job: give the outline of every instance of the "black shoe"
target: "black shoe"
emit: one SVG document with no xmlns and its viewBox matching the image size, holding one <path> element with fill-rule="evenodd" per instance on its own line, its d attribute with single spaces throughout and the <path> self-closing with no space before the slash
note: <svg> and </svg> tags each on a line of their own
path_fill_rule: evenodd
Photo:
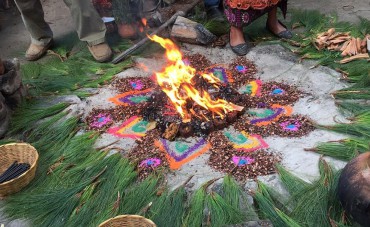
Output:
<svg viewBox="0 0 370 227">
<path fill-rule="evenodd" d="M 213 6 L 208 8 L 207 9 L 206 11 L 207 15 L 207 19 L 208 21 L 215 20 L 213 21 L 218 21 L 222 22 L 225 21 L 224 15 L 222 11 L 220 10 L 218 6 Z"/>
<path fill-rule="evenodd" d="M 246 41 L 245 43 L 239 44 L 235 46 L 232 46 L 230 40 L 231 42 L 231 36 L 229 32 L 229 40 L 230 46 L 232 51 L 239 56 L 243 56 L 247 54 L 253 46 L 249 41 L 249 38 L 244 36 L 244 38 Z"/>
<path fill-rule="evenodd" d="M 233 46 L 230 45 L 231 48 L 233 52 L 239 56 L 243 56 L 247 54 L 250 50 L 252 47 L 252 45 L 248 42 L 240 44 L 239 45 Z"/>
<path fill-rule="evenodd" d="M 278 21 L 285 29 L 286 27 L 286 30 L 281 32 L 277 34 L 276 34 L 271 30 L 267 24 L 267 21 L 266 24 L 266 29 L 276 36 L 280 38 L 289 39 L 291 39 L 293 36 L 292 32 L 289 30 L 287 28 L 279 19 Z"/>
</svg>

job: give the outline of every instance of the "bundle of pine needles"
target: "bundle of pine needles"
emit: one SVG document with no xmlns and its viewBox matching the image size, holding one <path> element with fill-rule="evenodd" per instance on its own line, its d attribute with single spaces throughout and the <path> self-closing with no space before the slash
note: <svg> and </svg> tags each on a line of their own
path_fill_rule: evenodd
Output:
<svg viewBox="0 0 370 227">
<path fill-rule="evenodd" d="M 266 218 L 270 219 L 274 225 L 278 226 L 287 227 L 298 227 L 302 226 L 300 225 L 286 214 L 277 208 L 273 203 L 272 198 L 269 193 L 267 187 L 267 186 L 260 182 L 258 183 L 259 189 L 259 190 L 255 193 L 254 198 L 256 201 L 260 210 Z"/>
<path fill-rule="evenodd" d="M 320 143 L 317 147 L 309 149 L 305 149 L 308 151 L 312 151 L 315 152 L 335 158 L 340 160 L 347 161 L 351 160 L 359 154 L 370 150 L 368 138 L 347 138 L 349 139 L 344 139 L 342 140 L 323 143 Z"/>
</svg>

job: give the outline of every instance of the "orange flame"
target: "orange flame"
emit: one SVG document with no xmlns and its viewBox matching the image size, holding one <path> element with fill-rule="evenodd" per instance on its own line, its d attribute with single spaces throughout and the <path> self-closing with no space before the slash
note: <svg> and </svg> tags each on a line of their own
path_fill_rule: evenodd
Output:
<svg viewBox="0 0 370 227">
<path fill-rule="evenodd" d="M 147 19 L 146 18 L 142 18 L 141 21 L 144 26 L 148 25 L 147 24 Z"/>
<path fill-rule="evenodd" d="M 196 73 L 196 70 L 190 66 L 185 65 L 182 59 L 182 55 L 178 48 L 171 40 L 162 38 L 155 35 L 153 36 L 148 36 L 151 40 L 156 42 L 166 49 L 166 56 L 169 62 L 168 66 L 161 72 L 155 73 L 157 82 L 161 87 L 162 89 L 170 99 L 177 111 L 183 119 L 183 122 L 188 122 L 191 120 L 191 116 L 186 107 L 187 100 L 190 99 L 200 106 L 216 114 L 222 118 L 224 118 L 225 114 L 235 110 L 240 111 L 244 108 L 222 99 L 213 100 L 208 92 L 204 91 L 198 91 L 194 86 L 192 80 Z M 202 74 L 201 76 L 208 82 L 217 86 L 222 82 L 219 79 L 211 74 Z M 206 120 L 208 119 L 203 115 Z"/>
</svg>

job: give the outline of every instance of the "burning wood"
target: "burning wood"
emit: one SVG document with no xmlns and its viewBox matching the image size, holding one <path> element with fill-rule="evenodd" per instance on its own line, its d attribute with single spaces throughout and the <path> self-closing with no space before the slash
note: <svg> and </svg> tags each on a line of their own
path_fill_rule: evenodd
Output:
<svg viewBox="0 0 370 227">
<path fill-rule="evenodd" d="M 195 135 L 206 135 L 217 129 L 221 129 L 235 122 L 243 111 L 244 107 L 237 105 L 233 103 L 240 103 L 241 98 L 239 93 L 228 85 L 223 82 L 212 73 L 208 73 L 207 69 L 197 70 L 190 66 L 185 64 L 182 58 L 182 54 L 172 41 L 168 39 L 163 39 L 157 36 L 150 37 L 150 39 L 162 45 L 166 50 L 166 56 L 168 60 L 167 66 L 160 72 L 155 73 L 155 78 L 159 86 L 157 90 L 151 95 L 150 99 L 142 112 L 144 119 L 156 121 L 162 131 L 162 137 L 168 140 L 173 140 L 177 136 L 187 137 Z"/>
<path fill-rule="evenodd" d="M 158 43 L 166 49 L 166 55 L 169 62 L 168 66 L 161 72 L 155 73 L 157 81 L 163 92 L 165 92 L 180 115 L 183 122 L 190 122 L 193 117 L 202 118 L 207 121 L 209 120 L 202 111 L 195 111 L 193 107 L 189 108 L 187 106 L 198 106 L 211 113 L 212 113 L 212 116 L 217 116 L 222 119 L 226 119 L 227 113 L 234 111 L 242 111 L 243 107 L 234 104 L 223 99 L 214 99 L 205 87 L 204 83 L 206 82 L 215 89 L 219 88 L 221 84 L 220 80 L 212 74 L 200 73 L 197 74 L 196 70 L 190 66 L 186 65 L 183 61 L 181 52 L 179 50 L 171 40 L 161 38 L 157 36 L 150 37 L 150 39 Z M 196 75 L 202 77 L 197 79 Z"/>
<path fill-rule="evenodd" d="M 162 136 L 164 138 L 171 141 L 172 140 L 175 138 L 179 130 L 179 124 L 175 123 L 171 123 L 167 129 L 166 127 L 166 129 Z"/>
</svg>

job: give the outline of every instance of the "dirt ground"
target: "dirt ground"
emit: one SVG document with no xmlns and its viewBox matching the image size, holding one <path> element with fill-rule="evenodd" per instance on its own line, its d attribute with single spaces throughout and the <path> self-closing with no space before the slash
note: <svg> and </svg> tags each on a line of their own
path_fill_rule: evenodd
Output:
<svg viewBox="0 0 370 227">
<path fill-rule="evenodd" d="M 24 26 L 19 13 L 13 2 L 13 8 L 6 10 L 0 10 L 0 57 L 4 59 L 10 59 L 18 56 L 22 61 L 22 57 L 30 41 L 29 35 Z M 357 22 L 359 17 L 363 17 L 370 20 L 370 0 L 329 0 L 325 1 L 315 0 L 309 0 L 305 1 L 299 0 L 289 0 L 289 8 L 300 9 L 319 10 L 324 13 L 337 12 L 340 21 L 341 20 L 353 22 Z M 63 2 L 58 0 L 42 0 L 45 13 L 45 19 L 50 25 L 54 33 L 54 37 L 58 43 L 67 34 L 74 32 L 74 30 L 69 11 Z"/>
</svg>

